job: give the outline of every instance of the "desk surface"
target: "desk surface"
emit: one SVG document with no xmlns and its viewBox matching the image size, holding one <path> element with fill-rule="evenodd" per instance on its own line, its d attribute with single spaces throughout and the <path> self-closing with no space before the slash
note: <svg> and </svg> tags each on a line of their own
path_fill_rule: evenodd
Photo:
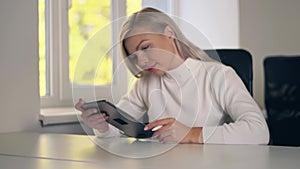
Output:
<svg viewBox="0 0 300 169">
<path fill-rule="evenodd" d="M 0 155 L 0 168 L 3 169 L 78 169 L 104 169 L 98 165 L 94 163 L 90 163 L 74 161 L 54 160 L 53 159 L 33 158 L 14 156 Z"/>
<path fill-rule="evenodd" d="M 13 168 L 21 168 L 17 166 L 23 166 L 23 168 L 56 168 L 60 166 L 68 169 L 70 165 L 74 168 L 95 168 L 134 168 L 143 169 L 170 168 L 174 169 L 179 168 L 186 168 L 190 169 L 194 168 L 217 169 L 223 168 L 234 169 L 254 169 L 266 169 L 270 168 L 275 169 L 299 169 L 300 163 L 300 148 L 290 147 L 263 146 L 255 145 L 197 145 L 195 144 L 177 145 L 166 152 L 147 158 L 127 158 L 110 153 L 102 149 L 93 142 L 93 138 L 87 136 L 77 135 L 51 134 L 25 133 L 2 133 L 0 136 L 0 169 Z M 118 141 L 118 149 L 126 151 L 130 154 L 130 151 L 137 152 L 149 149 L 150 150 L 161 143 L 149 142 L 142 142 L 128 149 L 128 142 Z M 115 143 L 119 139 L 123 140 L 126 138 L 115 138 L 109 142 Z M 108 143 L 106 139 L 105 143 Z"/>
</svg>

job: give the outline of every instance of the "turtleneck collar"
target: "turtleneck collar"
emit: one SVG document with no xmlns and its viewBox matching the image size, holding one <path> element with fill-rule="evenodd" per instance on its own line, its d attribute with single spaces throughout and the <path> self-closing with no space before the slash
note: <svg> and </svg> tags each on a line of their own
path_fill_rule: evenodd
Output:
<svg viewBox="0 0 300 169">
<path fill-rule="evenodd" d="M 193 70 L 197 65 L 200 66 L 200 64 L 196 61 L 199 61 L 191 58 L 187 58 L 183 63 L 176 68 L 175 68 L 171 70 L 166 71 L 165 77 L 168 79 L 168 78 L 173 79 L 180 83 L 182 83 L 189 79 L 193 77 Z"/>
</svg>

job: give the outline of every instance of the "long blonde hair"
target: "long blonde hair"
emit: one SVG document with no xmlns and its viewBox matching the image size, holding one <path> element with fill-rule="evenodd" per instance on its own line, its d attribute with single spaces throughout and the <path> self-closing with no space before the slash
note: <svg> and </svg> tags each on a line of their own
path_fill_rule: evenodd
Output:
<svg viewBox="0 0 300 169">
<path fill-rule="evenodd" d="M 164 13 L 156 9 L 149 7 L 147 7 L 133 14 L 123 23 L 120 34 L 121 49 L 123 57 L 124 58 L 128 57 L 128 53 L 123 42 L 129 37 L 129 33 L 136 27 L 141 27 L 149 29 L 149 30 L 162 33 L 167 25 L 174 31 L 175 37 L 174 36 L 175 43 L 180 55 L 184 57 L 188 57 L 204 61 L 215 61 L 205 53 L 205 52 L 195 45 L 189 40 L 186 38 L 178 26 L 173 20 L 173 19 Z M 137 75 L 136 72 L 131 72 L 137 77 L 141 77 L 143 75 Z M 129 68 L 133 65 L 127 65 Z"/>
</svg>

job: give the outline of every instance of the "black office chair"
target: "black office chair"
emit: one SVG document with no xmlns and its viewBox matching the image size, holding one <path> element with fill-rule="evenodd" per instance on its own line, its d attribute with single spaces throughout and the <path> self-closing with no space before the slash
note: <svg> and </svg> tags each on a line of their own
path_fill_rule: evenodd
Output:
<svg viewBox="0 0 300 169">
<path fill-rule="evenodd" d="M 209 50 L 204 50 L 208 55 L 216 60 L 220 61 L 224 64 L 233 68 L 240 77 L 243 82 L 251 95 L 253 96 L 253 73 L 252 62 L 252 58 L 251 54 L 247 51 L 243 49 L 211 49 Z"/>
<path fill-rule="evenodd" d="M 270 131 L 271 140 L 270 144 L 273 145 L 296 146 L 300 146 L 300 77 L 300 56 L 268 56 L 264 61 L 265 89 L 265 104 L 267 112 L 269 129 Z"/>
</svg>

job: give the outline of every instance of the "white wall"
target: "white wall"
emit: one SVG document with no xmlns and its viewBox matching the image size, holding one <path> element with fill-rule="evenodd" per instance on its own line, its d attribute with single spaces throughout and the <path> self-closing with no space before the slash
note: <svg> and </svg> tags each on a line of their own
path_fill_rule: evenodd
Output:
<svg viewBox="0 0 300 169">
<path fill-rule="evenodd" d="M 179 4 L 178 8 L 179 16 L 196 27 L 199 31 L 205 35 L 211 43 L 212 48 L 243 48 L 249 50 L 253 57 L 253 63 L 254 79 L 253 83 L 254 94 L 254 98 L 262 109 L 264 107 L 264 80 L 263 61 L 266 56 L 276 54 L 285 54 L 287 55 L 296 54 L 300 55 L 300 0 L 288 0 L 284 1 L 280 0 L 222 0 L 212 0 L 208 1 L 202 0 L 178 0 Z M 201 46 L 202 45 L 198 38 L 199 36 L 192 32 L 189 36 L 195 43 Z"/>
<path fill-rule="evenodd" d="M 36 0 L 1 0 L 0 3 L 0 82 L 0 132 L 19 131 L 32 130 L 36 129 L 38 125 L 37 118 L 39 111 L 38 74 L 38 55 L 37 16 L 37 5 Z"/>
<path fill-rule="evenodd" d="M 238 0 L 179 0 L 178 11 L 179 17 L 183 19 L 187 22 L 193 25 L 200 32 L 207 38 L 213 48 L 239 48 L 239 17 Z M 195 32 L 192 32 L 188 37 L 198 45 L 203 48 L 201 42 L 198 38 L 200 36 L 195 36 Z M 188 34 L 192 31 L 184 31 L 184 33 Z"/>
<path fill-rule="evenodd" d="M 254 97 L 262 108 L 264 108 L 264 78 L 263 61 L 266 56 L 276 54 L 276 55 L 283 54 L 287 55 L 296 54 L 300 55 L 300 0 L 284 0 L 286 1 L 278 0 L 240 0 L 240 46 L 249 50 L 253 54 L 254 76 Z"/>
</svg>

